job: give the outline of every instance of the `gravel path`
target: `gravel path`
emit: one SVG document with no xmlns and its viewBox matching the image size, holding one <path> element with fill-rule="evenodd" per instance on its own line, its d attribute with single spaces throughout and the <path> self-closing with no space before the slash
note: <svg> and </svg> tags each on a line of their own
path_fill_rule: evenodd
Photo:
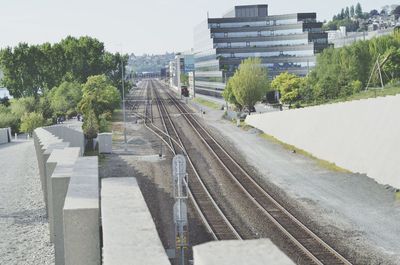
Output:
<svg viewBox="0 0 400 265">
<path fill-rule="evenodd" d="M 33 141 L 19 141 L 8 144 L 0 145 L 0 255 L 0 264 L 8 265 L 15 264 L 21 265 L 30 264 L 54 264 L 54 259 L 53 248 L 49 241 L 49 235 L 48 224 L 45 214 L 45 206 L 43 200 L 35 151 Z"/>
<path fill-rule="evenodd" d="M 395 193 L 384 186 L 377 183 L 372 179 L 364 175 L 331 171 L 322 167 L 314 160 L 299 154 L 294 154 L 275 143 L 261 138 L 256 130 L 245 131 L 224 120 L 220 119 L 222 112 L 208 109 L 205 119 L 214 129 L 216 134 L 221 136 L 228 146 L 234 146 L 243 156 L 247 163 L 260 173 L 260 181 L 274 184 L 284 192 L 288 201 L 294 201 L 309 219 L 312 227 L 326 235 L 330 234 L 339 241 L 335 243 L 341 251 L 346 252 L 353 258 L 356 264 L 400 264 L 400 242 L 398 238 L 400 231 L 400 202 L 395 199 Z"/>
</svg>

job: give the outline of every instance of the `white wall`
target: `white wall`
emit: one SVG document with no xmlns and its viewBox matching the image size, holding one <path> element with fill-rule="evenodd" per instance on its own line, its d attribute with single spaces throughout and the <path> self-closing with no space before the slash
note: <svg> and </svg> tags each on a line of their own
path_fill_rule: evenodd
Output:
<svg viewBox="0 0 400 265">
<path fill-rule="evenodd" d="M 10 142 L 8 141 L 12 139 L 10 138 L 9 140 L 9 138 L 11 135 L 10 130 L 9 132 L 10 128 L 0 128 L 0 144 L 4 144 Z"/>
<path fill-rule="evenodd" d="M 381 184 L 388 184 L 395 187 L 400 188 L 400 95 L 396 95 L 341 103 L 324 105 L 300 109 L 246 116 L 247 123 L 284 142 L 293 145 L 310 153 L 319 158 L 332 162 L 341 167 L 354 172 L 365 173 Z"/>
</svg>

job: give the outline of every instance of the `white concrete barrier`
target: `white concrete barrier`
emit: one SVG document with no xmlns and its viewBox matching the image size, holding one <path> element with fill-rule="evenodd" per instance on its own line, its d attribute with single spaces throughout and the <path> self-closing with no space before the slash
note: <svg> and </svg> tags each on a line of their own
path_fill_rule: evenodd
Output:
<svg viewBox="0 0 400 265">
<path fill-rule="evenodd" d="M 251 265 L 264 265 L 268 264 L 275 265 L 292 265 L 296 264 L 292 261 L 282 252 L 268 239 L 259 239 L 260 240 L 237 241 L 239 240 L 211 242 L 199 245 L 193 247 L 193 251 L 194 265 L 244 265 L 242 264 Z"/>
<path fill-rule="evenodd" d="M 84 136 L 83 132 L 81 128 L 73 124 L 58 124 L 60 125 L 56 125 L 45 127 L 43 128 L 50 132 L 54 135 L 66 142 L 69 142 L 71 147 L 77 147 L 81 148 L 81 155 L 83 155 L 84 151 Z M 81 125 L 80 122 L 79 125 Z"/>
<path fill-rule="evenodd" d="M 33 135 L 35 149 L 38 162 L 38 166 L 43 195 L 44 200 L 46 207 L 46 213 L 48 216 L 47 192 L 46 166 L 47 160 L 51 153 L 55 149 L 60 149 L 68 147 L 69 143 L 63 143 L 62 140 L 56 137 L 49 132 L 42 128 L 38 128 L 34 130 Z"/>
<path fill-rule="evenodd" d="M 395 95 L 333 104 L 323 105 L 299 109 L 255 115 L 250 115 L 245 118 L 247 123 L 284 142 L 295 146 L 308 152 L 319 158 L 332 162 L 341 167 L 353 172 L 364 173 L 382 184 L 387 184 L 400 189 L 400 124 L 399 120 L 400 106 L 400 95 Z"/>
<path fill-rule="evenodd" d="M 99 147 L 98 149 L 100 154 L 103 153 L 112 153 L 112 133 L 99 133 L 98 136 L 98 143 Z"/>
<path fill-rule="evenodd" d="M 74 164 L 70 165 L 57 165 L 51 177 L 52 193 L 52 204 L 53 210 L 52 219 L 54 235 L 55 263 L 55 265 L 64 265 L 64 244 L 63 221 L 63 210 L 65 199 L 67 192 L 71 176 L 74 168 Z"/>
<path fill-rule="evenodd" d="M 0 144 L 10 143 L 9 142 L 11 141 L 11 129 L 9 128 L 0 128 Z"/>
<path fill-rule="evenodd" d="M 102 225 L 103 231 L 103 265 L 110 265 L 139 264 L 154 265 L 169 265 L 170 263 L 158 235 L 154 222 L 137 183 L 135 178 L 108 178 L 102 179 L 101 198 Z"/>
<path fill-rule="evenodd" d="M 100 251 L 99 201 L 99 186 L 98 163 L 97 155 L 89 157 L 82 157 L 77 160 L 71 177 L 67 194 L 65 200 L 63 211 L 64 246 L 65 265 L 84 265 L 101 264 Z"/>
<path fill-rule="evenodd" d="M 54 213 L 53 208 L 54 210 L 53 204 L 54 200 L 53 186 L 56 186 L 56 179 L 52 176 L 54 172 L 57 167 L 73 167 L 80 154 L 80 148 L 76 147 L 67 147 L 69 148 L 58 149 L 54 149 L 48 159 L 46 163 L 46 173 L 47 193 L 48 217 L 50 233 L 50 241 L 54 243 Z M 65 187 L 60 187 L 61 190 Z M 60 195 L 59 193 L 55 196 Z"/>
</svg>

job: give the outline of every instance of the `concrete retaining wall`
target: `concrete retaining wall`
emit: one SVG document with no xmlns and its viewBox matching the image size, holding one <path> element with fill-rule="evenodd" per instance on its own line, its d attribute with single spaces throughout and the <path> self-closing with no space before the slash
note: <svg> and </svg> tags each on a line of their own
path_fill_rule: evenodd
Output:
<svg viewBox="0 0 400 265">
<path fill-rule="evenodd" d="M 100 253 L 99 194 L 99 180 L 97 155 L 90 157 L 82 157 L 78 159 L 75 165 L 68 189 L 63 210 L 64 244 L 65 265 L 94 265 L 101 264 Z"/>
<path fill-rule="evenodd" d="M 400 188 L 400 124 L 399 120 L 400 106 L 400 95 L 396 95 L 341 103 L 324 105 L 300 109 L 246 116 L 246 123 L 259 129 L 273 136 L 286 143 L 293 145 L 306 151 L 319 158 L 332 162 L 341 167 L 354 172 L 364 173 L 373 178 L 381 184 L 388 184 L 394 187 Z"/>
<path fill-rule="evenodd" d="M 292 265 L 296 264 L 292 261 L 282 252 L 268 239 L 260 239 L 258 240 L 253 240 L 241 241 L 237 240 L 212 242 L 207 243 L 196 246 L 194 246 L 193 251 L 194 265 L 244 265 L 242 264 L 251 265 L 263 265 L 267 264 L 280 265 Z"/>
<path fill-rule="evenodd" d="M 83 135 L 79 130 L 75 133 L 73 128 L 58 125 L 49 127 L 38 128 L 34 131 L 33 135 L 44 199 L 48 215 L 50 230 L 50 237 L 55 249 L 55 265 L 72 264 L 76 265 L 85 264 L 101 264 L 100 244 L 101 240 L 100 231 L 100 222 L 98 157 L 81 157 L 83 146 Z M 102 197 L 103 242 L 104 264 L 170 264 L 159 237 L 154 223 L 137 183 L 134 178 L 103 179 Z"/>
<path fill-rule="evenodd" d="M 10 143 L 9 142 L 11 141 L 11 129 L 9 128 L 0 128 L 0 144 Z"/>
<path fill-rule="evenodd" d="M 55 233 L 54 232 L 54 228 L 55 224 L 54 220 L 55 216 L 55 211 L 59 214 L 60 211 L 62 211 L 62 206 L 57 200 L 60 196 L 63 204 L 65 195 L 53 192 L 53 188 L 59 192 L 65 190 L 64 194 L 68 186 L 64 187 L 58 187 L 57 184 L 63 185 L 57 181 L 56 177 L 57 178 L 65 176 L 64 174 L 60 174 L 73 167 L 80 154 L 80 148 L 76 147 L 68 147 L 61 149 L 54 149 L 48 159 L 46 163 L 46 173 L 47 193 L 48 217 L 50 233 L 50 241 L 54 242 Z M 58 206 L 56 210 L 54 208 L 54 202 L 56 202 Z"/>
<path fill-rule="evenodd" d="M 102 222 L 103 234 L 103 264 L 108 265 L 138 264 L 155 265 L 168 265 L 170 263 L 157 233 L 155 225 L 135 178 L 107 178 L 102 180 L 101 199 Z"/>
<path fill-rule="evenodd" d="M 81 150 L 81 155 L 83 155 L 84 151 L 84 146 L 85 141 L 84 140 L 84 136 L 83 132 L 81 128 L 72 124 L 64 124 L 60 125 L 55 125 L 47 127 L 43 127 L 55 136 L 61 139 L 66 142 L 69 142 L 71 147 L 79 147 Z"/>
</svg>

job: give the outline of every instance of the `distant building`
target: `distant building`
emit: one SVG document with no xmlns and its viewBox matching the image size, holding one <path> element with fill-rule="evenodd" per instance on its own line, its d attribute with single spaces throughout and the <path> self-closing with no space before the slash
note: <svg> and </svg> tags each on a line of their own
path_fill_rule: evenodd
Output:
<svg viewBox="0 0 400 265">
<path fill-rule="evenodd" d="M 314 67 L 316 59 L 315 54 L 327 47 L 327 34 L 321 30 L 322 23 L 316 21 L 316 13 L 300 13 L 268 16 L 268 5 L 251 5 L 249 6 L 237 6 L 221 18 L 209 18 L 194 29 L 194 48 L 196 93 L 205 94 L 220 97 L 225 87 L 226 80 L 234 74 L 241 61 L 249 57 L 261 57 L 263 66 L 267 67 L 271 78 L 285 71 L 302 76 L 306 75 L 310 68 Z"/>
<path fill-rule="evenodd" d="M 194 71 L 194 61 L 193 50 L 189 50 L 181 53 L 177 53 L 174 60 L 170 62 L 169 66 L 170 78 L 170 85 L 175 88 L 175 89 L 180 90 L 182 84 L 181 83 L 181 74 L 187 74 Z"/>
</svg>

